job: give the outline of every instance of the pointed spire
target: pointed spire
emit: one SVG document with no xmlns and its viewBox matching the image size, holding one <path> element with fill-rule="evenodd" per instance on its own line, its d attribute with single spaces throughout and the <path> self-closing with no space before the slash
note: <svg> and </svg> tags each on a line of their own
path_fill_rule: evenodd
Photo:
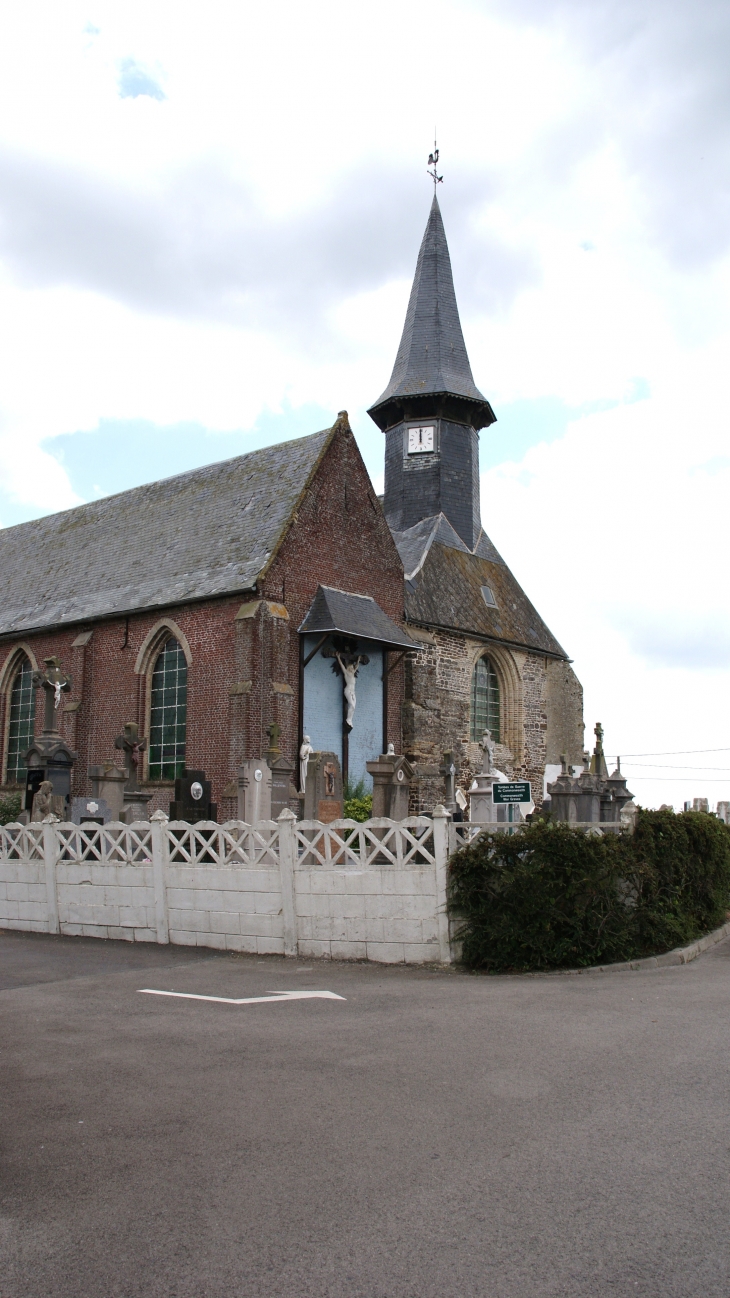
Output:
<svg viewBox="0 0 730 1298">
<path fill-rule="evenodd" d="M 420 250 L 402 336 L 390 383 L 368 412 L 383 431 L 405 417 L 420 417 L 420 412 L 437 415 L 436 404 L 444 406 L 443 415 L 449 414 L 477 429 L 490 425 L 496 418 L 489 403 L 474 383 L 461 328 L 453 283 L 449 252 L 438 200 L 435 195 Z"/>
</svg>

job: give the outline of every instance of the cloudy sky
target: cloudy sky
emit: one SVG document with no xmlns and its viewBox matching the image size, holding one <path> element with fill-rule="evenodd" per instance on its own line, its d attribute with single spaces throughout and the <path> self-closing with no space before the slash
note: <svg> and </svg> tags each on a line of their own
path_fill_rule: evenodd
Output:
<svg viewBox="0 0 730 1298">
<path fill-rule="evenodd" d="M 623 753 L 631 787 L 646 806 L 692 798 L 730 799 L 730 616 L 728 609 L 730 250 L 730 5 L 720 0 L 348 0 L 187 1 L 38 0 L 2 9 L 0 35 L 0 525 L 4 526 L 327 425 L 346 407 L 373 478 L 382 482 L 383 439 L 364 412 L 389 379 L 431 194 L 425 163 L 437 124 L 444 182 L 439 190 L 472 370 L 499 417 L 481 439 L 484 525 L 573 661 L 585 688 L 587 736 L 600 718 L 609 754 Z"/>
</svg>

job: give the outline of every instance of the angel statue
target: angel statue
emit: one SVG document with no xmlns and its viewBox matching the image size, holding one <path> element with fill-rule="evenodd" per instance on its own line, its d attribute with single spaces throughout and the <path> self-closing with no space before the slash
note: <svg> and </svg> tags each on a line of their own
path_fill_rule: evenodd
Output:
<svg viewBox="0 0 730 1298">
<path fill-rule="evenodd" d="M 309 735 L 304 734 L 303 741 L 299 751 L 300 773 L 300 792 L 304 793 L 305 789 L 309 760 L 314 751 Z"/>
<path fill-rule="evenodd" d="M 488 729 L 484 731 L 483 738 L 481 745 L 484 755 L 483 769 L 482 774 L 490 774 L 494 769 L 494 765 L 495 743 L 491 736 L 491 732 Z"/>
</svg>

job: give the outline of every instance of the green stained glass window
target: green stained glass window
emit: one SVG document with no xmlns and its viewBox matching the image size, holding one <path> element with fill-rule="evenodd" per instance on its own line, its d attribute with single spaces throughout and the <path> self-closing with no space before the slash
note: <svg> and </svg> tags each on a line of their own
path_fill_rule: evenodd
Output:
<svg viewBox="0 0 730 1298">
<path fill-rule="evenodd" d="M 8 737 L 7 770 L 7 782 L 24 784 L 26 778 L 25 755 L 34 737 L 35 703 L 35 689 L 32 682 L 32 667 L 30 661 L 25 657 L 14 679 L 10 697 L 10 711 Z"/>
<path fill-rule="evenodd" d="M 187 691 L 187 663 L 180 644 L 173 638 L 169 638 L 158 657 L 152 674 L 151 695 L 149 764 L 149 779 L 173 779 L 181 775 L 185 767 Z"/>
<path fill-rule="evenodd" d="M 500 691 L 498 677 L 488 656 L 483 656 L 475 664 L 472 681 L 471 714 L 471 741 L 481 741 L 485 730 L 489 730 L 494 741 L 500 743 Z"/>
</svg>

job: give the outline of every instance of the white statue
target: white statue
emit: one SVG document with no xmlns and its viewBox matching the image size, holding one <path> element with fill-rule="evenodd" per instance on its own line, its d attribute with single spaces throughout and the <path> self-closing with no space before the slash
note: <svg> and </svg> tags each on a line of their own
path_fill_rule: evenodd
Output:
<svg viewBox="0 0 730 1298">
<path fill-rule="evenodd" d="M 353 663 L 345 663 L 339 652 L 335 653 L 343 676 L 344 686 L 344 693 L 347 704 L 346 722 L 348 729 L 352 730 L 353 718 L 356 705 L 355 682 L 360 664 L 369 660 L 358 656 Z"/>
<path fill-rule="evenodd" d="M 306 733 L 303 737 L 303 742 L 300 748 L 299 754 L 300 768 L 300 792 L 304 793 L 306 782 L 309 759 L 314 751 L 310 741 L 310 737 Z"/>
<path fill-rule="evenodd" d="M 493 772 L 494 762 L 495 744 L 492 739 L 490 730 L 485 730 L 481 745 L 484 755 L 482 774 L 489 774 Z"/>
</svg>

